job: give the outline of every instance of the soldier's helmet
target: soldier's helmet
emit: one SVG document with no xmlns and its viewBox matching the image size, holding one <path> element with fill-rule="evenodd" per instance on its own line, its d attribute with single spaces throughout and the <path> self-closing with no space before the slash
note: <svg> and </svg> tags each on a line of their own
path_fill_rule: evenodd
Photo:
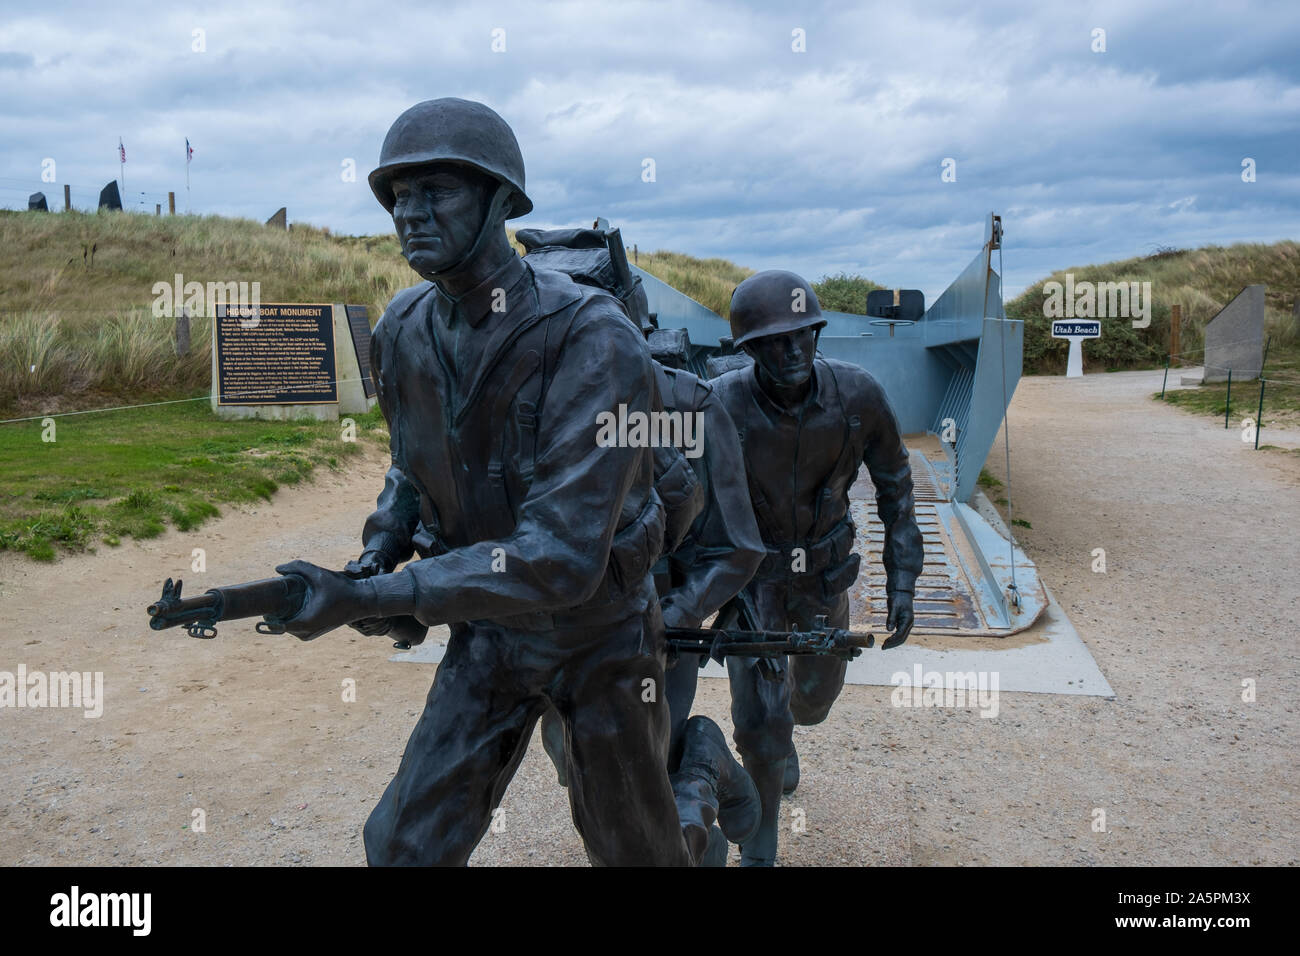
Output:
<svg viewBox="0 0 1300 956">
<path fill-rule="evenodd" d="M 532 211 L 532 203 L 525 192 L 524 162 L 516 137 L 509 126 L 495 111 L 480 103 L 457 98 L 447 97 L 418 103 L 402 113 L 390 128 L 382 145 L 379 164 L 369 175 L 370 187 L 384 208 L 391 213 L 396 203 L 390 182 L 402 171 L 435 163 L 452 163 L 471 167 L 513 188 L 513 193 L 507 207 L 507 219 L 523 216 Z"/>
<path fill-rule="evenodd" d="M 733 291 L 729 315 L 734 345 L 738 348 L 748 341 L 765 336 L 783 334 L 810 327 L 819 328 L 826 325 L 815 293 L 809 283 L 795 273 L 783 270 L 767 270 L 743 280 Z"/>
</svg>

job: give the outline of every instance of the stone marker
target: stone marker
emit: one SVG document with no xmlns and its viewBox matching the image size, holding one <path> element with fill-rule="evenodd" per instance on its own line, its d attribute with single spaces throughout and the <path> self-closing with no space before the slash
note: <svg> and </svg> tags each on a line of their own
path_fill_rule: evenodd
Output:
<svg viewBox="0 0 1300 956">
<path fill-rule="evenodd" d="M 1205 383 L 1227 381 L 1228 369 L 1232 370 L 1234 380 L 1241 381 L 1257 378 L 1262 368 L 1264 340 L 1265 298 L 1266 285 L 1254 284 L 1246 287 L 1205 326 Z"/>
<path fill-rule="evenodd" d="M 105 186 L 101 191 L 99 198 L 99 208 L 104 208 L 122 210 L 122 205 L 118 185 L 116 179 Z"/>
<path fill-rule="evenodd" d="M 28 211 L 48 211 L 48 206 L 46 198 L 43 192 L 37 192 L 29 196 L 28 207 Z"/>
<path fill-rule="evenodd" d="M 287 207 L 282 207 L 266 221 L 266 225 L 287 231 Z"/>
<path fill-rule="evenodd" d="M 188 308 L 184 308 L 181 315 L 177 316 L 175 330 L 175 348 L 177 356 L 183 356 L 187 354 L 190 348 L 191 340 L 190 318 Z"/>
</svg>

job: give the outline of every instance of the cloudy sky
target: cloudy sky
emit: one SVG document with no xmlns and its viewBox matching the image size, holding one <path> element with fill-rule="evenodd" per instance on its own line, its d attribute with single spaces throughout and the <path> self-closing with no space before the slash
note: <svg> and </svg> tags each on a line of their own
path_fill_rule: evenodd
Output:
<svg viewBox="0 0 1300 956">
<path fill-rule="evenodd" d="M 39 188 L 61 207 L 63 183 L 71 183 L 76 206 L 93 206 L 99 188 L 118 174 L 117 139 L 126 144 L 126 201 L 150 211 L 173 189 L 185 209 L 185 137 L 193 144 L 191 209 L 264 219 L 284 204 L 293 220 L 356 234 L 392 231 L 365 182 L 390 122 L 415 101 L 451 95 L 484 101 L 505 117 L 521 140 L 535 212 L 517 225 L 570 226 L 607 216 L 631 244 L 727 258 L 754 268 L 788 267 L 814 278 L 843 271 L 937 295 L 977 250 L 988 211 L 1004 216 L 1007 290 L 1012 294 L 1054 269 L 1149 253 L 1158 247 L 1300 238 L 1300 3 L 1150 3 L 901 3 L 573 2 L 360 4 L 259 2 L 244 4 L 6 4 L 0 35 L 0 205 L 18 209 Z M 55 183 L 40 181 L 45 159 L 55 160 Z M 1242 182 L 1244 159 L 1254 159 L 1255 182 Z M 954 160 L 955 181 L 943 182 L 944 160 Z M 646 159 L 653 160 L 654 182 L 643 181 Z"/>
</svg>

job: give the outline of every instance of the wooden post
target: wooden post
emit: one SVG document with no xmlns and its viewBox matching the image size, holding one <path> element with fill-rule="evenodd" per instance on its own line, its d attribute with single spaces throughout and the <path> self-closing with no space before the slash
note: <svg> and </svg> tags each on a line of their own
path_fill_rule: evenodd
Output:
<svg viewBox="0 0 1300 956">
<path fill-rule="evenodd" d="M 155 207 L 155 214 L 160 216 L 161 212 L 161 204 L 156 202 Z"/>
<path fill-rule="evenodd" d="M 70 188 L 70 184 L 65 184 L 64 187 L 65 211 L 71 211 Z"/>
<path fill-rule="evenodd" d="M 1172 304 L 1171 309 L 1170 329 L 1171 337 L 1170 352 L 1175 361 L 1181 366 L 1180 344 L 1182 315 L 1181 317 L 1181 304 Z"/>
<path fill-rule="evenodd" d="M 169 215 L 175 215 L 175 195 L 174 191 L 169 191 L 168 195 L 169 205 Z"/>
</svg>

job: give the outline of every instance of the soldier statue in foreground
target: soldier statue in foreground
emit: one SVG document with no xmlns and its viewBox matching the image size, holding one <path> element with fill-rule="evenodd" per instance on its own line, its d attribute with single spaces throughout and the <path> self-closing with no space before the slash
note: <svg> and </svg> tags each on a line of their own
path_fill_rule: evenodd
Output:
<svg viewBox="0 0 1300 956">
<path fill-rule="evenodd" d="M 873 640 L 844 630 L 848 612 L 835 612 L 835 627 L 811 615 L 747 614 L 751 629 L 695 627 L 707 607 L 741 584 L 720 579 L 667 590 L 679 625 L 666 634 L 652 571 L 664 552 L 677 553 L 677 533 L 665 547 L 665 528 L 692 526 L 702 499 L 684 482 L 669 515 L 657 490 L 660 475 L 691 476 L 692 466 L 652 455 L 680 456 L 678 449 L 600 440 L 602 417 L 663 414 L 656 374 L 645 342 L 617 298 L 520 259 L 509 244 L 503 223 L 530 210 L 519 147 L 505 121 L 481 104 L 445 98 L 419 104 L 402 115 L 388 133 L 370 186 L 393 218 L 406 259 L 427 281 L 397 295 L 374 330 L 371 359 L 381 409 L 390 427 L 392 460 L 376 510 L 365 523 L 362 555 L 340 574 L 301 560 L 276 567 L 281 576 L 182 598 L 180 583 L 169 581 L 149 611 L 153 629 L 184 626 L 193 637 L 213 638 L 217 621 L 263 615 L 257 630 L 313 639 L 342 625 L 416 644 L 430 625 L 448 623 L 452 635 L 399 770 L 365 825 L 366 858 L 373 864 L 463 864 L 484 835 L 543 711 L 554 707 L 564 729 L 562 753 L 575 825 L 596 864 L 691 864 L 704 856 L 714 822 L 753 859 L 761 843 L 759 794 L 712 721 L 697 716 L 684 723 L 669 766 L 669 711 L 663 690 L 667 654 L 764 663 L 779 675 L 788 654 L 812 657 L 830 665 L 808 671 L 843 681 L 844 665 Z M 911 608 L 890 591 L 896 643 L 905 639 Z M 758 710 L 735 708 L 741 752 L 746 754 Z M 891 461 L 902 444 L 876 454 L 868 447 L 868 464 Z M 746 687 L 732 668 L 738 703 Z M 762 486 L 746 462 L 750 490 Z M 869 425 L 863 438 L 889 437 Z M 750 566 L 757 541 L 739 563 Z M 754 508 L 765 536 L 763 507 Z"/>
<path fill-rule="evenodd" d="M 449 624 L 451 639 L 399 769 L 365 826 L 366 858 L 373 864 L 463 864 L 485 833 L 542 712 L 553 704 L 565 723 L 572 813 L 591 860 L 598 864 L 688 864 L 698 857 L 731 781 L 744 779 L 717 726 L 702 718 L 689 729 L 682 771 L 671 783 L 666 768 L 669 714 L 661 693 L 665 661 L 663 628 L 651 574 L 663 539 L 665 515 L 653 486 L 650 448 L 603 446 L 596 440 L 599 415 L 614 410 L 652 412 L 654 375 L 646 345 L 613 298 L 521 260 L 508 242 L 504 222 L 530 212 L 519 145 L 505 121 L 483 105 L 450 98 L 420 103 L 399 117 L 386 137 L 370 186 L 393 219 L 406 259 L 427 281 L 397 295 L 374 330 L 371 359 L 381 408 L 390 428 L 393 463 L 377 510 L 366 523 L 361 567 L 374 575 L 357 579 L 297 560 L 276 569 L 308 580 L 305 608 L 283 626 L 304 639 L 349 622 L 373 633 L 376 620 L 413 616 L 424 625 Z M 749 831 L 754 820 L 728 821 L 722 827 Z M 421 558 L 392 574 L 415 550 Z"/>
<path fill-rule="evenodd" d="M 710 382 L 739 432 L 752 504 L 767 554 L 752 580 L 732 605 L 718 616 L 723 623 L 738 618 L 744 627 L 779 631 L 810 626 L 821 616 L 833 627 L 848 627 L 849 589 L 860 570 L 847 494 L 863 463 L 869 470 L 884 531 L 883 560 L 887 575 L 888 628 L 893 632 L 883 650 L 904 643 L 913 625 L 913 589 L 923 563 L 922 537 L 915 520 L 910 466 L 898 423 L 881 385 L 861 367 L 815 355 L 819 330 L 825 323 L 813 288 L 796 274 L 772 269 L 747 278 L 734 290 L 729 314 L 734 339 L 754 360 L 751 366 L 727 372 Z M 846 660 L 820 656 L 798 657 L 789 662 L 729 656 L 728 661 L 736 745 L 762 799 L 762 821 L 756 836 L 742 845 L 742 863 L 769 866 L 775 861 L 781 794 L 793 792 L 798 780 L 798 760 L 791 728 L 823 721 L 844 685 Z"/>
</svg>

